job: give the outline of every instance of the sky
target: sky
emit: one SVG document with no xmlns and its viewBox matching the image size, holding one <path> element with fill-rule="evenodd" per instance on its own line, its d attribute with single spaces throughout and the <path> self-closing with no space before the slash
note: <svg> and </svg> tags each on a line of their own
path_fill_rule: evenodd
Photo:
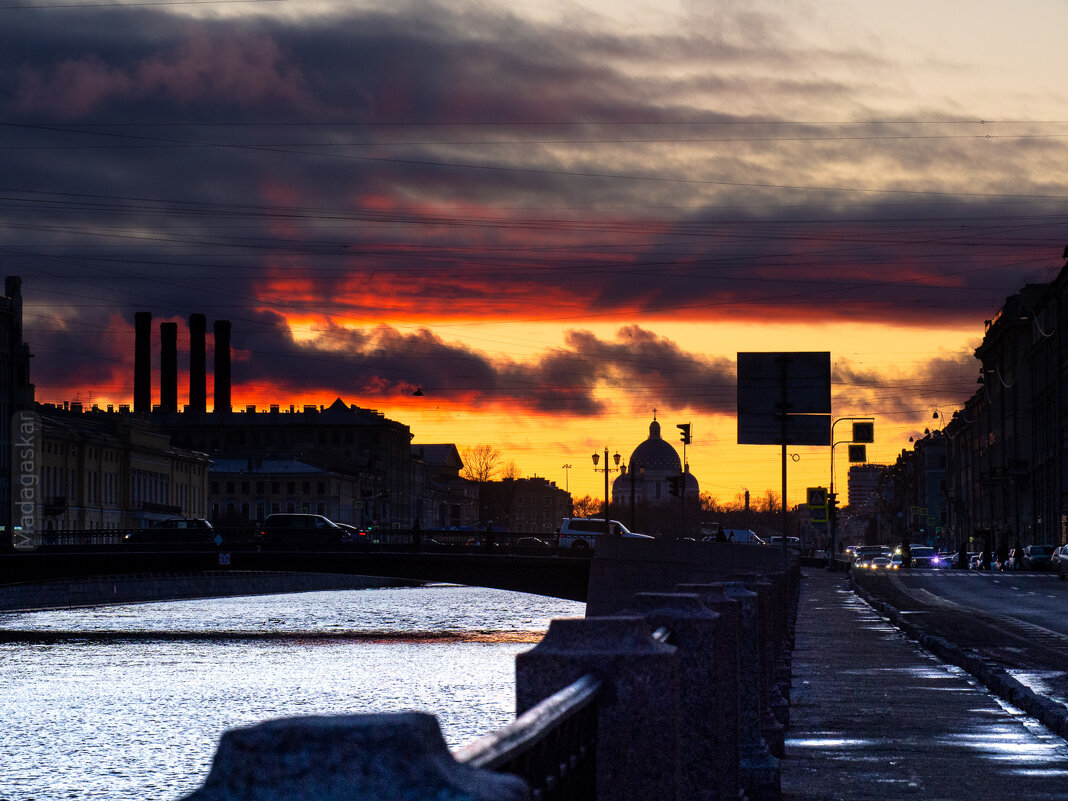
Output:
<svg viewBox="0 0 1068 801">
<path fill-rule="evenodd" d="M 157 324 L 179 321 L 180 368 L 185 371 L 188 314 L 233 322 L 233 404 L 328 404 L 338 397 L 409 425 L 416 443 L 491 444 L 524 475 L 548 478 L 577 496 L 604 493 L 590 456 L 607 448 L 627 461 L 656 416 L 670 442 L 679 422 L 693 425 L 686 457 L 702 489 L 723 500 L 781 489 L 780 448 L 737 444 L 735 355 L 742 351 L 830 351 L 835 441 L 847 439 L 850 416 L 876 419 L 868 461 L 889 463 L 925 429 L 937 427 L 977 389 L 974 349 L 1007 296 L 1058 274 L 1068 233 L 1068 88 L 1063 81 L 1061 33 L 1068 28 L 1068 3 L 1041 0 L 1013 8 L 994 2 L 715 2 L 297 2 L 293 0 L 109 3 L 76 1 L 0 4 L 0 268 L 21 278 L 38 401 L 119 404 L 133 401 L 133 314 L 149 310 Z M 788 500 L 830 480 L 830 448 L 790 447 Z M 843 445 L 834 450 L 836 486 L 845 488 L 847 459 Z"/>
</svg>

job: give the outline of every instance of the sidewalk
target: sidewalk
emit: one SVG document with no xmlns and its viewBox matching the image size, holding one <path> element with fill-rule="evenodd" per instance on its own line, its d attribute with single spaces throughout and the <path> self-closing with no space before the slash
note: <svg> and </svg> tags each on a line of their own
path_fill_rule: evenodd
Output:
<svg viewBox="0 0 1068 801">
<path fill-rule="evenodd" d="M 917 798 L 926 801 L 973 801 L 980 798 L 1016 798 L 1025 801 L 1068 800 L 1068 743 L 997 699 L 962 670 L 940 662 L 887 623 L 849 589 L 848 575 L 815 568 L 804 568 L 793 658 L 791 717 L 781 769 L 784 801 L 886 801 Z"/>
</svg>

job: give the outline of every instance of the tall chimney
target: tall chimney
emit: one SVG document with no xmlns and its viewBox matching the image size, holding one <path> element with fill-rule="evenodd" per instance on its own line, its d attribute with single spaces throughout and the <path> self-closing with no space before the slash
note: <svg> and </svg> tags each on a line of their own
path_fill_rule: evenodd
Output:
<svg viewBox="0 0 1068 801">
<path fill-rule="evenodd" d="M 215 355 L 214 360 L 214 412 L 230 413 L 231 409 L 231 374 L 230 345 L 231 325 L 230 321 L 218 320 L 214 322 Z"/>
<path fill-rule="evenodd" d="M 172 322 L 165 322 L 160 324 L 161 348 L 160 375 L 160 408 L 162 412 L 167 413 L 177 412 L 177 324 Z"/>
<path fill-rule="evenodd" d="M 195 313 L 189 316 L 190 346 L 189 393 L 189 411 L 193 413 L 204 413 L 206 409 L 206 320 L 205 314 Z"/>
<path fill-rule="evenodd" d="M 135 354 L 134 377 L 134 413 L 147 413 L 151 412 L 151 324 L 152 316 L 150 312 L 135 312 Z"/>
</svg>

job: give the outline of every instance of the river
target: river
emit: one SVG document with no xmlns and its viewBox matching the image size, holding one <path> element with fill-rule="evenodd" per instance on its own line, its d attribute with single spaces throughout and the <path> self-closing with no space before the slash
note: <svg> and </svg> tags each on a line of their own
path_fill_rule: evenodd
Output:
<svg viewBox="0 0 1068 801">
<path fill-rule="evenodd" d="M 324 592 L 174 602 L 0 615 L 0 801 L 176 799 L 197 788 L 206 775 L 220 734 L 227 729 L 281 716 L 418 710 L 436 713 L 449 746 L 462 745 L 514 718 L 514 656 L 539 640 L 553 617 L 582 616 L 584 604 L 494 590 L 446 585 L 424 587 Z"/>
</svg>

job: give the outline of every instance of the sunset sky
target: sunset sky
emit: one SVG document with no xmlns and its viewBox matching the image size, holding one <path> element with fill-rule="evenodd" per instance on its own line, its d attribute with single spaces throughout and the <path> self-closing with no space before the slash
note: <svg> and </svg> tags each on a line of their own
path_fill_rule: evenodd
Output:
<svg viewBox="0 0 1068 801">
<path fill-rule="evenodd" d="M 3 275 L 21 275 L 38 401 L 132 402 L 133 313 L 145 309 L 159 322 L 178 320 L 182 370 L 190 312 L 233 321 L 233 404 L 330 404 L 337 396 L 411 426 L 415 443 L 492 444 L 526 476 L 541 475 L 579 495 L 604 492 L 589 455 L 607 448 L 625 457 L 646 437 L 654 407 L 670 442 L 678 422 L 694 424 L 688 459 L 702 489 L 724 500 L 780 488 L 779 449 L 736 444 L 735 363 L 737 351 L 831 351 L 834 417 L 873 416 L 877 435 L 868 460 L 886 463 L 975 392 L 978 365 L 971 354 L 1008 294 L 1057 275 L 1068 238 L 1068 92 L 1062 58 L 1068 3 L 924 2 L 472 2 L 74 2 L 0 5 L 0 260 Z M 830 477 L 828 448 L 791 448 L 790 502 Z M 836 449 L 836 484 L 845 490 L 846 453 Z"/>
</svg>

